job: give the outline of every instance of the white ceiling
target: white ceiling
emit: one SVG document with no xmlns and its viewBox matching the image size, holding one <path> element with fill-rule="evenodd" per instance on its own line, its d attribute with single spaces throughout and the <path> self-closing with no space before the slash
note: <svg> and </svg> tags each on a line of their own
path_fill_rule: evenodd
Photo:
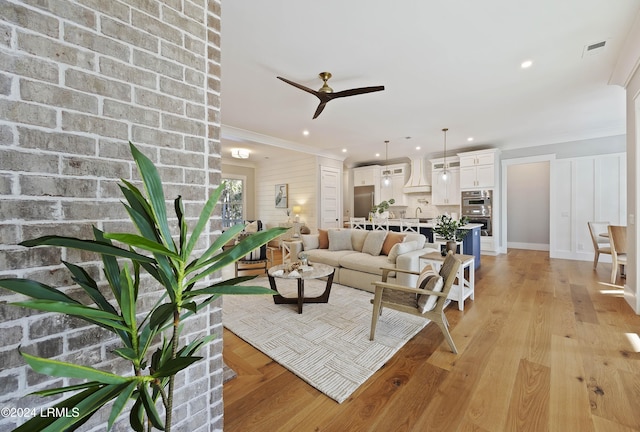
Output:
<svg viewBox="0 0 640 432">
<path fill-rule="evenodd" d="M 625 134 L 625 100 L 623 88 L 607 84 L 623 42 L 640 7 L 639 0 L 467 0 L 409 0 L 394 2 L 386 0 L 269 0 L 232 0 L 223 2 L 221 47 L 222 59 L 222 138 L 223 158 L 227 158 L 232 146 L 252 149 L 251 162 L 260 163 L 282 151 L 298 150 L 343 159 L 347 165 L 373 161 L 377 151 L 385 158 L 385 140 L 390 140 L 388 159 L 431 155 L 442 152 L 443 140 L 442 127 L 448 127 L 447 145 L 449 149 L 492 147 L 514 148 Z M 328 83 L 337 91 L 358 87 L 385 85 L 385 91 L 332 100 L 317 119 L 312 120 L 318 99 L 275 78 L 281 76 L 317 90 L 323 84 L 316 74 L 329 70 L 334 76 Z M 582 55 L 586 45 L 607 41 L 595 55 Z M 533 67 L 522 70 L 519 64 L 530 58 Z M 306 128 L 310 136 L 301 135 Z"/>
</svg>

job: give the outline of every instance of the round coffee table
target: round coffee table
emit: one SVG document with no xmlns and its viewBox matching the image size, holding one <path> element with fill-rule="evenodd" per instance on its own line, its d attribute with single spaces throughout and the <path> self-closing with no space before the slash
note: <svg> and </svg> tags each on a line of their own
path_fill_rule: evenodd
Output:
<svg viewBox="0 0 640 432">
<path fill-rule="evenodd" d="M 279 294 L 273 295 L 274 304 L 298 304 L 298 313 L 301 315 L 304 303 L 328 303 L 330 293 L 335 270 L 332 266 L 319 263 L 311 263 L 302 271 L 298 270 L 300 277 L 289 277 L 288 273 L 277 276 L 273 274 L 280 270 L 285 270 L 288 264 L 284 264 L 271 267 L 268 271 L 268 277 L 271 289 L 278 292 L 275 279 L 297 279 L 297 297 L 284 297 Z M 304 297 L 304 281 L 308 279 L 316 279 L 328 276 L 325 290 L 320 296 L 314 297 Z"/>
</svg>

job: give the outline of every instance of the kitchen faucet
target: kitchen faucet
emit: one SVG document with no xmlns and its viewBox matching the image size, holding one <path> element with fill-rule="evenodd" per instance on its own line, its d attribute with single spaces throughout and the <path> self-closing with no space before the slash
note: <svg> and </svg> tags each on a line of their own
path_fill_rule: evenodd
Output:
<svg viewBox="0 0 640 432">
<path fill-rule="evenodd" d="M 415 211 L 415 218 L 418 218 L 418 212 L 422 213 L 422 211 L 420 207 L 418 206 Z"/>
</svg>

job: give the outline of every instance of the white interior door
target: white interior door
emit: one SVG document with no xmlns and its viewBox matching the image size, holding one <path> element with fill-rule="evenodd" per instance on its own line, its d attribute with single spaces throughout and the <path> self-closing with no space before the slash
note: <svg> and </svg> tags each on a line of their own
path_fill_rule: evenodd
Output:
<svg viewBox="0 0 640 432">
<path fill-rule="evenodd" d="M 324 229 L 329 228 L 336 228 L 340 226 L 341 200 L 340 172 L 337 168 L 321 166 L 320 173 L 321 177 L 320 186 L 320 227 Z"/>
</svg>

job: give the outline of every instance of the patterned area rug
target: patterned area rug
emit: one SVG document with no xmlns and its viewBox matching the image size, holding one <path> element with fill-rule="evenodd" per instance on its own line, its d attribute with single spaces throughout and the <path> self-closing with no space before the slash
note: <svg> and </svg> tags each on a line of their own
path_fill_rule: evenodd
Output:
<svg viewBox="0 0 640 432">
<path fill-rule="evenodd" d="M 296 305 L 275 305 L 271 296 L 223 296 L 223 325 L 238 336 L 286 368 L 323 393 L 340 403 L 346 399 L 393 356 L 402 346 L 430 322 L 425 319 L 385 309 L 379 320 L 374 341 L 369 341 L 373 294 L 334 283 L 328 304 L 304 304 L 303 313 L 298 315 Z M 325 286 L 325 281 L 308 279 L 305 283 L 305 295 L 311 297 L 321 294 Z M 279 290 L 284 296 L 294 296 L 296 289 L 296 280 L 276 279 Z M 250 285 L 268 286 L 267 277 L 251 280 Z"/>
</svg>

